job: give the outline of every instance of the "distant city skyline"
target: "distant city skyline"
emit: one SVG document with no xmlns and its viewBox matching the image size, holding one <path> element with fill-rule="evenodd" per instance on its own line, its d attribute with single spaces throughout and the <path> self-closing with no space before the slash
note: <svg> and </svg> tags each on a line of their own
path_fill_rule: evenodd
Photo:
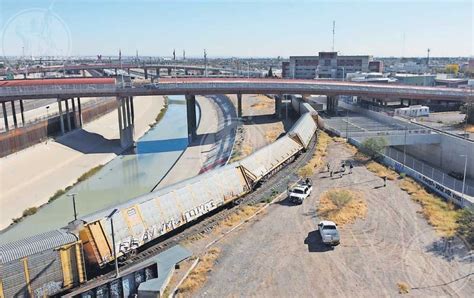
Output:
<svg viewBox="0 0 474 298">
<path fill-rule="evenodd" d="M 378 57 L 426 57 L 428 47 L 431 57 L 463 57 L 472 56 L 474 47 L 473 32 L 474 22 L 472 1 L 371 1 L 204 1 L 199 3 L 190 1 L 73 1 L 21 1 L 1 0 L 0 5 L 0 56 L 94 56 L 100 54 L 104 56 L 117 56 L 120 48 L 122 56 L 135 56 L 137 49 L 140 56 L 171 56 L 175 48 L 178 58 L 184 49 L 187 57 L 202 57 L 205 48 L 209 57 L 287 57 L 291 55 L 316 55 L 320 51 L 330 51 L 332 47 L 332 22 L 336 20 L 335 51 L 348 55 L 366 54 Z"/>
</svg>

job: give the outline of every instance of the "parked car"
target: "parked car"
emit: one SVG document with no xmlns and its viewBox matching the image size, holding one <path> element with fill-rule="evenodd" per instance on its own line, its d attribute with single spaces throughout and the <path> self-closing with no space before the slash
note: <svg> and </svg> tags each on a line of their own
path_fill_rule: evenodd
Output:
<svg viewBox="0 0 474 298">
<path fill-rule="evenodd" d="M 329 245 L 336 246 L 340 244 L 340 238 L 339 233 L 337 229 L 337 225 L 334 222 L 330 221 L 322 221 L 318 224 L 318 228 L 322 239 L 323 244 Z"/>
<path fill-rule="evenodd" d="M 312 186 L 309 180 L 304 181 L 306 182 L 300 183 L 291 189 L 288 190 L 289 201 L 295 204 L 302 204 L 303 201 L 310 195 L 312 190 Z"/>
</svg>

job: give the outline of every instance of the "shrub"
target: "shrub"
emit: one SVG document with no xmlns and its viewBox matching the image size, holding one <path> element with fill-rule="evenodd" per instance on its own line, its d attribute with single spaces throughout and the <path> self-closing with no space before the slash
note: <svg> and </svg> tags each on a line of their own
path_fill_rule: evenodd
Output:
<svg viewBox="0 0 474 298">
<path fill-rule="evenodd" d="M 371 158 L 376 159 L 380 158 L 381 157 L 383 153 L 385 148 L 388 144 L 386 139 L 382 137 L 371 137 L 373 138 L 368 138 L 362 142 L 362 148 L 364 152 L 368 154 Z"/>
</svg>

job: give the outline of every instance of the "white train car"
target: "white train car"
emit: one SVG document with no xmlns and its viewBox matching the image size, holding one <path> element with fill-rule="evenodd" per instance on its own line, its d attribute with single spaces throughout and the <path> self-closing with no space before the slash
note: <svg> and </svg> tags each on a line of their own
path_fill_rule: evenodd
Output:
<svg viewBox="0 0 474 298">
<path fill-rule="evenodd" d="M 418 117 L 429 116 L 429 107 L 420 105 L 414 105 L 408 107 L 395 109 L 394 114 L 396 116 L 414 118 Z"/>
</svg>

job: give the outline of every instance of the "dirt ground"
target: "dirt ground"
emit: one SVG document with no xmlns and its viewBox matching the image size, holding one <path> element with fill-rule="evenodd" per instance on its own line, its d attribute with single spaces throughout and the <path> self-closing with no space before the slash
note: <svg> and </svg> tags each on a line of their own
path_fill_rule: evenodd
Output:
<svg viewBox="0 0 474 298">
<path fill-rule="evenodd" d="M 314 189 L 311 197 L 298 206 L 293 206 L 285 199 L 269 206 L 266 212 L 245 224 L 215 245 L 221 249 L 221 253 L 204 286 L 192 296 L 211 297 L 247 296 L 282 297 L 310 297 L 314 296 L 333 297 L 374 297 L 399 295 L 397 283 L 406 283 L 410 288 L 408 296 L 447 296 L 472 297 L 474 286 L 472 282 L 473 266 L 473 257 L 458 238 L 448 243 L 436 235 L 433 229 L 420 214 L 420 206 L 412 201 L 407 194 L 398 187 L 398 181 L 388 181 L 385 188 L 381 180 L 363 166 L 355 164 L 354 173 L 331 179 L 326 172 L 316 174 L 313 178 Z M 323 246 L 317 228 L 318 219 L 316 208 L 320 194 L 333 187 L 354 189 L 362 193 L 368 205 L 367 217 L 341 229 L 341 244 L 334 248 Z M 344 144 L 335 142 L 329 146 L 329 161 L 333 166 L 351 158 L 352 154 Z M 200 239 L 191 245 L 196 249 L 204 243 L 208 243 L 210 239 Z"/>
<path fill-rule="evenodd" d="M 242 124 L 237 133 L 235 152 L 232 161 L 236 161 L 269 144 L 274 141 L 290 127 L 295 121 L 289 117 L 279 120 L 275 115 L 275 99 L 262 95 L 242 95 Z M 237 99 L 236 95 L 228 95 L 235 107 L 237 107 Z"/>
</svg>

